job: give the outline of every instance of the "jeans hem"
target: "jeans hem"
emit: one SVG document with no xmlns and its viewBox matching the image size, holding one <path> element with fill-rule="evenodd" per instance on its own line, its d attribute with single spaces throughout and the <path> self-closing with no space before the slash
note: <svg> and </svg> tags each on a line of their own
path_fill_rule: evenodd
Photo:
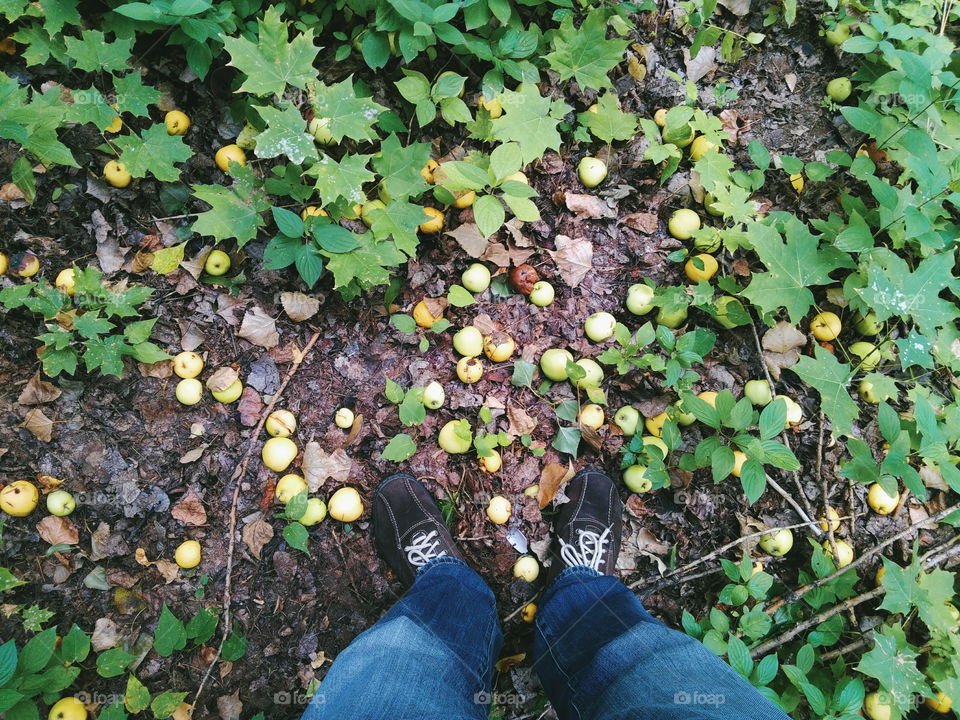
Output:
<svg viewBox="0 0 960 720">
<path fill-rule="evenodd" d="M 469 567 L 465 561 L 456 557 L 447 555 L 443 555 L 429 561 L 418 569 L 416 573 L 416 577 L 419 577 L 424 574 L 429 570 L 440 565 L 459 565 L 465 567 Z"/>
</svg>

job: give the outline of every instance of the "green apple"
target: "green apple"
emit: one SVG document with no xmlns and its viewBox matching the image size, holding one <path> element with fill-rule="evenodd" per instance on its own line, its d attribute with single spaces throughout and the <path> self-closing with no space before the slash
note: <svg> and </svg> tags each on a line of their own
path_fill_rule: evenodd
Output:
<svg viewBox="0 0 960 720">
<path fill-rule="evenodd" d="M 668 311 L 664 308 L 659 309 L 656 317 L 657 323 L 672 329 L 676 329 L 686 321 L 688 315 L 688 311 L 686 307 L 678 307 Z"/>
<path fill-rule="evenodd" d="M 772 401 L 772 393 L 769 383 L 765 380 L 760 379 L 747 381 L 744 386 L 744 394 L 754 406 L 764 406 L 768 404 Z"/>
<path fill-rule="evenodd" d="M 716 253 L 721 249 L 722 243 L 722 239 L 719 232 L 714 231 L 706 234 L 699 234 L 693 241 L 693 246 L 698 252 L 711 253 Z"/>
<path fill-rule="evenodd" d="M 327 511 L 326 503 L 320 498 L 308 498 L 306 505 L 306 509 L 304 515 L 297 521 L 306 526 L 311 526 L 319 523 L 326 517 Z"/>
<path fill-rule="evenodd" d="M 377 210 L 386 210 L 386 205 L 380 200 L 372 200 L 362 204 L 360 212 L 360 217 L 363 222 L 368 228 L 372 226 L 374 220 L 370 217 L 370 213 Z"/>
<path fill-rule="evenodd" d="M 886 692 L 875 691 L 869 693 L 864 697 L 863 706 L 863 711 L 868 720 L 891 720 L 893 717 L 893 706 L 890 698 Z"/>
<path fill-rule="evenodd" d="M 655 289 L 645 284 L 639 283 L 630 286 L 627 291 L 626 304 L 628 311 L 635 315 L 644 315 L 652 311 L 654 307 L 652 303 L 655 295 Z"/>
<path fill-rule="evenodd" d="M 174 373 L 181 378 L 187 379 L 196 377 L 203 370 L 204 364 L 203 359 L 197 353 L 185 351 L 176 355 L 173 359 L 172 363 Z"/>
<path fill-rule="evenodd" d="M 827 95 L 835 102 L 843 102 L 848 99 L 852 92 L 852 85 L 850 79 L 846 77 L 839 77 L 832 80 L 827 84 L 826 91 Z"/>
<path fill-rule="evenodd" d="M 678 400 L 674 404 L 676 411 L 673 417 L 678 425 L 685 427 L 693 424 L 696 420 L 696 416 L 692 413 L 686 412 L 683 408 L 682 401 Z"/>
<path fill-rule="evenodd" d="M 275 487 L 275 497 L 277 501 L 283 504 L 289 503 L 295 496 L 308 489 L 308 485 L 302 476 L 290 473 L 283 476 L 279 479 Z"/>
<path fill-rule="evenodd" d="M 603 408 L 593 403 L 589 403 L 582 406 L 578 415 L 578 420 L 581 425 L 591 428 L 595 430 L 600 428 L 604 424 L 605 416 Z"/>
<path fill-rule="evenodd" d="M 869 372 L 875 369 L 882 359 L 881 351 L 874 344 L 863 341 L 859 341 L 850 345 L 848 349 L 850 353 L 860 359 L 859 365 L 859 369 Z"/>
<path fill-rule="evenodd" d="M 308 131 L 315 139 L 319 143 L 323 145 L 333 145 L 336 141 L 329 128 L 330 118 L 322 117 L 315 117 L 310 122 L 308 126 Z"/>
<path fill-rule="evenodd" d="M 422 402 L 426 408 L 434 410 L 438 409 L 445 403 L 445 392 L 443 387 L 438 381 L 432 381 L 423 389 Z"/>
<path fill-rule="evenodd" d="M 211 391 L 212 396 L 218 401 L 226 404 L 231 403 L 239 399 L 242 394 L 243 386 L 241 380 L 237 379 L 229 386 L 223 390 L 219 391 Z"/>
<path fill-rule="evenodd" d="M 717 203 L 717 199 L 712 193 L 705 193 L 703 204 L 707 213 L 713 216 L 723 216 L 723 211 L 719 207 Z"/>
<path fill-rule="evenodd" d="M 540 280 L 534 284 L 529 295 L 530 300 L 535 306 L 544 307 L 549 305 L 554 301 L 555 293 L 553 286 L 547 281 Z"/>
<path fill-rule="evenodd" d="M 716 314 L 714 318 L 715 322 L 726 329 L 733 329 L 738 325 L 729 319 L 731 309 L 739 309 L 743 315 L 746 312 L 742 304 L 737 298 L 730 296 L 722 296 L 716 300 Z"/>
<path fill-rule="evenodd" d="M 652 483 L 650 479 L 646 477 L 647 467 L 639 464 L 630 466 L 623 471 L 623 480 L 628 489 L 635 493 L 643 493 L 652 489 Z"/>
<path fill-rule="evenodd" d="M 825 35 L 828 44 L 835 47 L 843 44 L 851 35 L 851 28 L 849 23 L 838 23 L 831 29 L 826 31 Z"/>
<path fill-rule="evenodd" d="M 66 516 L 72 513 L 76 507 L 76 503 L 75 499 L 69 492 L 62 490 L 56 490 L 47 495 L 46 502 L 47 510 L 52 514 L 58 516 Z"/>
<path fill-rule="evenodd" d="M 193 405 L 197 403 L 201 400 L 203 392 L 203 386 L 201 382 L 195 378 L 187 378 L 179 381 L 175 390 L 176 399 L 181 403 L 185 405 Z"/>
<path fill-rule="evenodd" d="M 821 312 L 815 315 L 809 325 L 809 329 L 815 338 L 819 341 L 830 341 L 836 338 L 840 333 L 842 329 L 841 319 L 834 313 L 828 311 L 826 312 Z"/>
<path fill-rule="evenodd" d="M 578 175 L 581 182 L 585 187 L 592 188 L 600 184 L 607 177 L 607 166 L 603 161 L 595 157 L 587 156 L 582 159 L 578 165 Z"/>
<path fill-rule="evenodd" d="M 603 370 L 597 362 L 589 358 L 582 358 L 574 363 L 585 371 L 585 376 L 572 382 L 575 386 L 582 389 L 599 387 L 603 380 L 604 376 Z"/>
<path fill-rule="evenodd" d="M 515 563 L 513 567 L 513 574 L 514 578 L 522 579 L 529 583 L 534 582 L 539 574 L 539 565 L 536 558 L 530 555 L 522 555 Z"/>
<path fill-rule="evenodd" d="M 573 356 L 568 350 L 559 348 L 553 348 L 545 351 L 540 358 L 540 367 L 543 374 L 549 379 L 553 381 L 562 381 L 568 379 L 567 362 L 573 362 Z"/>
<path fill-rule="evenodd" d="M 601 342 L 607 340 L 613 335 L 616 324 L 616 318 L 611 314 L 607 312 L 598 312 L 589 316 L 584 323 L 585 335 L 595 342 Z"/>
<path fill-rule="evenodd" d="M 475 326 L 466 326 L 457 332 L 453 337 L 453 345 L 455 350 L 463 357 L 478 357 L 483 351 L 483 335 Z"/>
<path fill-rule="evenodd" d="M 614 422 L 621 430 L 625 436 L 633 436 L 636 432 L 640 418 L 640 414 L 638 410 L 631 406 L 624 406 L 618 410 L 614 416 Z"/>
<path fill-rule="evenodd" d="M 669 448 L 666 444 L 660 437 L 651 435 L 647 436 L 642 436 L 643 447 L 652 446 L 658 448 L 661 453 L 661 459 L 665 458 L 669 453 Z"/>
<path fill-rule="evenodd" d="M 836 552 L 836 556 L 834 556 L 833 548 L 828 540 L 822 543 L 822 547 L 826 555 L 834 560 L 837 569 L 845 567 L 853 561 L 854 557 L 854 551 L 851 545 L 844 540 L 835 539 Z"/>
<path fill-rule="evenodd" d="M 675 211 L 670 218 L 668 222 L 668 231 L 674 238 L 682 240 L 690 239 L 695 231 L 699 229 L 701 225 L 700 217 L 695 211 L 683 208 Z"/>
<path fill-rule="evenodd" d="M 473 263 L 463 273 L 461 277 L 462 285 L 471 292 L 478 293 L 485 291 L 490 286 L 491 280 L 491 274 L 489 269 L 484 265 L 480 263 Z"/>
<path fill-rule="evenodd" d="M 854 323 L 854 328 L 858 334 L 870 337 L 878 335 L 882 330 L 882 323 L 878 323 L 876 314 L 872 311 L 870 311 L 864 315 L 857 314 Z"/>
<path fill-rule="evenodd" d="M 787 410 L 785 428 L 800 424 L 803 420 L 803 412 L 801 406 L 789 396 L 779 394 L 774 396 L 774 401 L 780 399 L 784 400 Z"/>
<path fill-rule="evenodd" d="M 231 261 L 228 254 L 220 250 L 213 250 L 208 255 L 204 264 L 204 271 L 211 276 L 222 276 L 230 269 Z"/>
<path fill-rule="evenodd" d="M 865 379 L 859 383 L 858 392 L 859 397 L 865 402 L 873 404 L 879 404 L 883 400 L 874 391 L 874 384 Z"/>
<path fill-rule="evenodd" d="M 468 452 L 472 445 L 473 437 L 470 425 L 468 421 L 464 419 L 448 421 L 440 431 L 438 437 L 438 445 L 449 454 L 460 454 Z"/>
<path fill-rule="evenodd" d="M 768 554 L 779 557 L 784 555 L 789 552 L 793 545 L 793 534 L 791 530 L 787 529 L 782 529 L 776 531 L 764 534 L 761 538 L 759 542 L 760 547 Z"/>
</svg>

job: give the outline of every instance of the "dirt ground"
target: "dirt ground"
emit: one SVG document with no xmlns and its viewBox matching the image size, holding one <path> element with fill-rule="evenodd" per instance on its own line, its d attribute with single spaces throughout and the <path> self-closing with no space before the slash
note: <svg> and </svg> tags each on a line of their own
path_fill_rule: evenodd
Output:
<svg viewBox="0 0 960 720">
<path fill-rule="evenodd" d="M 174 399 L 175 376 L 145 377 L 132 362 L 122 380 L 83 375 L 53 381 L 63 394 L 42 409 L 54 422 L 52 441 L 41 442 L 20 425 L 27 408 L 17 402 L 23 387 L 38 370 L 34 337 L 43 329 L 35 316 L 16 310 L 0 315 L 0 472 L 5 481 L 44 474 L 62 478 L 81 501 L 71 520 L 79 527 L 79 552 L 49 557 L 31 519 L 8 519 L 3 530 L 2 563 L 29 583 L 4 597 L 4 603 L 36 604 L 54 611 L 60 628 L 75 622 L 90 631 L 98 618 L 110 618 L 127 641 L 152 632 L 164 602 L 183 619 L 205 606 L 219 606 L 226 574 L 227 529 L 234 486 L 228 480 L 251 441 L 252 421 L 232 406 L 207 401 L 188 409 Z M 533 440 L 550 444 L 554 416 L 546 399 L 510 384 L 511 366 L 499 366 L 469 388 L 456 381 L 449 333 L 433 336 L 427 353 L 389 323 L 380 291 L 347 304 L 320 282 L 321 312 L 305 324 L 291 323 L 281 311 L 279 291 L 304 289 L 291 271 L 264 271 L 260 261 L 266 237 L 244 248 L 247 280 L 234 298 L 222 288 L 200 285 L 182 270 L 167 277 L 144 271 L 133 279 L 157 289 L 146 310 L 160 317 L 154 336 L 173 353 L 187 339 L 205 353 L 208 368 L 232 363 L 265 404 L 291 367 L 291 346 L 303 347 L 315 329 L 321 336 L 278 403 L 299 415 L 298 442 L 318 441 L 327 452 L 343 446 L 349 436 L 331 423 L 334 409 L 347 404 L 363 415 L 362 428 L 344 449 L 353 461 L 348 481 L 369 503 L 379 478 L 402 469 L 418 476 L 439 496 L 458 499 L 454 529 L 469 560 L 491 584 L 506 622 L 505 656 L 529 651 L 532 630 L 514 612 L 540 589 L 509 578 L 516 551 L 482 515 L 486 497 L 497 492 L 517 498 L 549 462 L 567 462 L 553 449 L 537 459 L 517 443 L 504 453 L 504 470 L 481 476 L 470 459 L 449 457 L 432 442 L 440 425 L 464 412 L 470 417 L 491 397 L 498 429 L 506 429 L 505 406 L 521 407 L 538 422 Z M 302 708 L 277 701 L 274 693 L 301 693 L 313 678 L 322 678 L 332 659 L 399 597 L 399 588 L 374 554 L 369 524 L 363 520 L 348 528 L 328 520 L 310 532 L 310 557 L 285 545 L 273 506 L 267 509 L 275 534 L 256 558 L 239 539 L 232 580 L 235 627 L 248 639 L 245 657 L 217 669 L 200 703 L 215 715 L 217 698 L 239 693 L 245 718 L 260 710 L 268 717 L 295 717 Z M 550 157 L 528 171 L 544 219 L 522 229 L 533 245 L 531 263 L 558 288 L 557 302 L 541 311 L 518 296 L 481 295 L 476 306 L 447 312 L 455 328 L 484 312 L 515 334 L 524 359 L 535 360 L 545 347 L 566 346 L 579 356 L 599 352 L 583 338 L 582 317 L 602 309 L 622 317 L 625 288 L 643 277 L 678 283 L 681 268 L 665 258 L 677 246 L 661 225 L 650 233 L 621 220 L 630 214 L 664 216 L 687 202 L 681 174 L 662 189 L 636 143 L 613 147 L 611 176 L 599 193 L 611 209 L 608 218 L 580 219 L 563 206 L 563 191 L 580 191 L 573 171 L 586 146 L 563 158 Z M 722 119 L 739 136 L 730 153 L 742 163 L 750 139 L 758 138 L 771 150 L 813 159 L 822 151 L 853 144 L 820 105 L 822 77 L 838 74 L 838 59 L 806 33 L 818 24 L 802 14 L 793 30 L 760 28 L 760 14 L 733 27 L 770 32 L 764 45 L 732 67 L 721 66 L 699 84 L 708 89 L 724 78 L 740 95 L 723 109 Z M 78 154 L 82 170 L 58 169 L 41 179 L 37 203 L 17 210 L 0 204 L 0 237 L 15 249 L 33 249 L 48 269 L 94 262 L 104 232 L 130 260 L 150 236 L 190 224 L 190 217 L 170 218 L 157 182 L 143 181 L 134 189 L 105 192 L 92 174 L 103 160 L 94 150 Z M 676 488 L 630 499 L 624 581 L 658 577 L 654 556 L 681 565 L 738 536 L 745 517 L 791 520 L 789 508 L 771 491 L 749 510 L 738 486 L 676 471 Z M 196 117 L 188 141 L 197 152 L 182 173 L 189 184 L 223 181 L 207 149 L 230 131 L 216 74 L 205 84 L 178 84 L 176 71 L 156 53 L 140 59 Z M 624 109 L 645 114 L 681 99 L 665 71 L 683 68 L 680 39 L 662 24 L 642 29 L 638 41 L 652 44 L 647 79 L 638 86 L 624 69 L 616 83 Z M 385 376 L 407 387 L 438 379 L 447 388 L 448 404 L 415 430 L 421 449 L 407 464 L 377 460 L 387 438 L 404 430 L 383 392 Z M 401 271 L 402 291 L 396 302 L 407 310 L 423 295 L 440 295 L 469 261 L 455 240 L 444 235 L 422 241 L 420 257 Z M 752 333 L 748 327 L 728 333 L 709 358 L 701 389 L 737 389 L 761 371 Z M 690 582 L 649 586 L 642 598 L 650 610 L 675 627 L 684 608 L 699 616 L 714 602 L 722 577 L 713 575 Z M 211 655 L 203 650 L 163 659 L 149 653 L 137 673 L 150 686 L 194 691 Z M 549 254 L 558 235 L 589 239 L 594 249 L 593 270 L 576 289 L 564 285 Z M 530 675 L 529 658 L 497 676 L 497 689 L 523 697 L 504 717 L 550 717 Z M 811 419 L 795 433 L 791 444 L 804 466 L 800 482 L 816 497 L 813 470 L 819 434 L 815 401 L 798 387 L 796 396 Z M 138 564 L 134 551 L 141 548 L 148 559 L 167 558 L 185 537 L 201 540 L 205 554 L 200 568 L 169 581 L 157 567 Z M 610 383 L 610 406 L 662 407 L 667 398 L 656 384 L 633 374 Z M 257 518 L 273 474 L 254 461 L 241 481 L 237 533 Z M 280 343 L 268 352 L 237 336 L 243 312 L 256 305 L 277 319 Z M 513 523 L 531 542 L 548 537 L 549 514 L 528 499 Z M 766 198 L 771 206 L 823 214 L 824 197 L 795 195 L 785 182 Z M 575 465 L 599 464 L 616 474 L 620 439 L 609 436 L 598 453 L 585 446 Z M 170 512 L 191 491 L 202 499 L 207 523 L 193 527 Z M 108 590 L 84 582 L 94 567 L 102 567 Z M 826 447 L 823 470 L 831 479 L 839 449 Z M 78 682 L 92 688 L 110 685 L 89 671 Z M 593 101 L 571 88 L 567 100 L 580 108 Z M 336 81 L 358 68 L 346 63 L 330 71 Z M 0 620 L 4 635 L 22 633 L 17 622 Z M 458 139 L 431 138 L 442 155 Z M 778 560 L 771 571 L 786 578 L 790 560 Z M 94 147 L 96 142 L 72 138 L 71 147 Z M 0 164 L 13 161 L 9 146 L 0 151 Z M 183 463 L 184 455 L 203 446 L 201 456 Z M 646 529 L 640 554 L 635 531 Z M 700 439 L 692 427 L 685 448 Z M 710 321 L 693 315 L 690 326 Z"/>
</svg>

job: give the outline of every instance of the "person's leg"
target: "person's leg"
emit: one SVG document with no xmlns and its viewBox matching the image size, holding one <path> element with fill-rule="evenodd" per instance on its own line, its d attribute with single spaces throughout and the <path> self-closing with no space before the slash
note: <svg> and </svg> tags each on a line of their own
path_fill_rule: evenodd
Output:
<svg viewBox="0 0 960 720">
<path fill-rule="evenodd" d="M 479 720 L 487 718 L 493 663 L 503 641 L 492 591 L 461 559 L 428 492 L 410 476 L 394 476 L 380 485 L 374 507 L 374 529 L 378 550 L 402 581 L 413 583 L 407 593 L 371 628 L 357 637 L 335 660 L 303 716 L 303 720 Z"/>
<path fill-rule="evenodd" d="M 551 573 L 554 578 L 537 613 L 533 660 L 547 694 L 561 720 L 783 720 L 787 717 L 730 667 L 697 640 L 665 626 L 646 611 L 633 593 L 616 578 L 602 573 L 612 573 L 619 550 L 621 504 L 612 481 L 602 472 L 592 470 L 579 473 L 565 490 L 571 501 L 561 507 L 555 524 L 560 550 Z"/>
</svg>

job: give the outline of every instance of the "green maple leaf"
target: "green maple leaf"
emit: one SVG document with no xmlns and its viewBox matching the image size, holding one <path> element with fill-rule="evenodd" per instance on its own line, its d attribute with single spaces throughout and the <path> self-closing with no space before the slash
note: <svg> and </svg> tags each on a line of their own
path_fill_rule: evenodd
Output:
<svg viewBox="0 0 960 720">
<path fill-rule="evenodd" d="M 88 339 L 93 339 L 101 335 L 106 335 L 115 325 L 104 318 L 99 317 L 99 312 L 88 312 L 76 317 L 73 324 L 73 329 L 81 336 Z"/>
<path fill-rule="evenodd" d="M 865 303 L 874 310 L 879 321 L 884 321 L 892 316 L 912 320 L 920 329 L 921 334 L 935 340 L 937 328 L 951 323 L 960 315 L 960 311 L 955 304 L 939 297 L 939 293 L 954 282 L 953 269 L 955 262 L 954 254 L 949 252 L 934 254 L 925 258 L 912 273 L 904 260 L 884 247 L 871 252 L 866 264 L 866 286 L 856 290 Z"/>
<path fill-rule="evenodd" d="M 563 115 L 555 116 L 551 112 L 559 112 L 549 98 L 542 97 L 534 84 L 524 83 L 515 91 L 506 90 L 499 96 L 504 110 L 504 115 L 492 121 L 495 140 L 505 142 L 515 141 L 520 145 L 524 164 L 542 157 L 548 147 L 559 151 L 561 140 L 557 127 Z"/>
<path fill-rule="evenodd" d="M 814 297 L 810 287 L 833 283 L 830 273 L 840 267 L 848 266 L 851 262 L 847 256 L 829 252 L 819 247 L 819 242 L 799 220 L 791 217 L 786 223 L 786 242 L 777 230 L 770 225 L 758 223 L 748 224 L 747 233 L 759 257 L 769 271 L 755 274 L 744 295 L 766 313 L 773 312 L 782 307 L 786 308 L 792 322 L 799 322 L 813 304 Z"/>
<path fill-rule="evenodd" d="M 921 593 L 917 580 L 920 569 L 916 558 L 911 565 L 905 568 L 884 557 L 883 561 L 884 573 L 881 583 L 886 593 L 879 608 L 887 610 L 892 613 L 908 613 L 916 603 L 918 597 Z"/>
<path fill-rule="evenodd" d="M 307 123 L 295 106 L 288 102 L 283 104 L 283 110 L 271 106 L 254 108 L 267 124 L 267 128 L 257 136 L 255 152 L 259 158 L 273 158 L 285 154 L 293 163 L 300 164 L 307 159 L 317 159 L 318 155 L 313 136 L 306 132 Z"/>
<path fill-rule="evenodd" d="M 637 131 L 637 118 L 635 114 L 622 112 L 615 96 L 608 92 L 598 99 L 597 106 L 597 112 L 589 112 L 581 113 L 577 116 L 581 123 L 585 124 L 591 133 L 600 140 L 609 143 L 615 140 L 630 140 Z"/>
<path fill-rule="evenodd" d="M 738 223 L 746 222 L 755 216 L 756 210 L 750 192 L 740 186 L 718 182 L 714 184 L 712 193 L 714 197 L 713 208 L 722 213 L 723 217 Z"/>
<path fill-rule="evenodd" d="M 122 357 L 131 349 L 122 336 L 115 335 L 102 338 L 91 339 L 85 342 L 84 347 L 83 359 L 88 373 L 98 368 L 102 374 L 120 377 L 123 371 Z"/>
<path fill-rule="evenodd" d="M 93 123 L 98 128 L 106 128 L 117 114 L 96 87 L 92 85 L 87 89 L 77 89 L 72 92 L 74 103 L 65 106 L 64 118 L 69 121 L 79 123 Z"/>
<path fill-rule="evenodd" d="M 266 223 L 261 214 L 269 208 L 269 204 L 259 193 L 251 194 L 245 191 L 239 183 L 234 189 L 216 185 L 193 186 L 193 196 L 211 205 L 211 210 L 199 214 L 192 227 L 193 231 L 199 234 L 212 236 L 218 241 L 230 238 L 236 238 L 240 247 L 256 237 L 258 229 Z"/>
<path fill-rule="evenodd" d="M 791 369 L 807 383 L 820 392 L 822 409 L 832 423 L 834 434 L 840 433 L 848 435 L 852 432 L 852 423 L 859 415 L 858 407 L 849 394 L 848 388 L 854 373 L 850 365 L 846 363 L 840 363 L 834 355 L 818 345 L 815 349 L 815 360 L 803 355 L 796 365 Z"/>
<path fill-rule="evenodd" d="M 915 365 L 922 368 L 933 369 L 934 365 L 931 353 L 934 343 L 926 337 L 918 333 L 916 329 L 912 328 L 907 336 L 895 341 L 899 351 L 901 366 L 904 370 Z"/>
<path fill-rule="evenodd" d="M 299 34 L 290 42 L 288 24 L 280 19 L 280 12 L 276 6 L 271 6 L 258 21 L 258 43 L 253 42 L 243 37 L 223 37 L 224 45 L 231 58 L 230 64 L 248 76 L 238 90 L 261 96 L 283 93 L 288 84 L 304 90 L 308 83 L 317 77 L 317 70 L 312 66 L 320 48 L 314 45 L 313 29 Z"/>
<path fill-rule="evenodd" d="M 65 24 L 76 25 L 81 25 L 81 17 L 77 10 L 78 0 L 42 0 L 39 4 L 42 9 L 44 18 L 43 29 L 51 36 L 60 32 Z"/>
<path fill-rule="evenodd" d="M 351 204 L 363 204 L 366 200 L 366 195 L 363 191 L 363 185 L 375 179 L 374 173 L 369 170 L 367 164 L 372 155 L 347 154 L 339 162 L 330 156 L 324 155 L 308 169 L 306 174 L 315 178 L 315 188 L 323 205 L 331 204 L 341 197 Z"/>
<path fill-rule="evenodd" d="M 321 252 L 327 259 L 327 266 L 334 276 L 334 288 L 342 290 L 354 285 L 363 291 L 375 286 L 389 283 L 390 275 L 389 267 L 395 267 L 406 261 L 406 257 L 393 242 L 376 240 L 371 232 L 355 236 L 359 244 L 356 249 L 346 253 Z"/>
<path fill-rule="evenodd" d="M 27 66 L 42 65 L 52 56 L 60 62 L 65 64 L 66 58 L 64 41 L 58 37 L 53 38 L 39 27 L 22 27 L 12 37 L 19 43 L 27 47 L 22 54 Z"/>
<path fill-rule="evenodd" d="M 383 178 L 382 182 L 391 198 L 401 199 L 422 194 L 429 187 L 419 172 L 430 157 L 431 149 L 429 143 L 416 143 L 403 147 L 395 134 L 391 134 L 381 144 L 380 156 L 373 159 L 372 163 L 375 169 Z"/>
<path fill-rule="evenodd" d="M 392 200 L 385 210 L 373 213 L 374 219 L 370 229 L 377 240 L 384 240 L 392 237 L 398 249 L 413 257 L 418 245 L 417 226 L 427 219 L 422 207 L 402 200 Z"/>
<path fill-rule="evenodd" d="M 133 38 L 119 39 L 108 43 L 103 32 L 92 30 L 84 30 L 81 35 L 81 39 L 70 37 L 65 38 L 66 49 L 69 56 L 75 60 L 75 68 L 86 71 L 99 71 L 114 72 L 128 69 L 127 63 L 131 56 Z"/>
<path fill-rule="evenodd" d="M 923 675 L 917 668 L 916 662 L 918 654 L 913 647 L 904 642 L 899 642 L 888 633 L 897 632 L 893 628 L 884 627 L 883 632 L 874 634 L 874 647 L 862 656 L 856 670 L 878 680 L 883 688 L 889 691 L 892 700 L 903 711 L 914 708 L 912 704 L 908 705 L 914 694 L 926 695 L 928 689 Z"/>
<path fill-rule="evenodd" d="M 694 163 L 694 168 L 700 176 L 701 185 L 705 188 L 721 188 L 730 186 L 729 177 L 734 165 L 731 159 L 725 154 L 715 151 L 705 152 L 701 159 Z"/>
<path fill-rule="evenodd" d="M 159 180 L 172 183 L 180 178 L 180 169 L 175 167 L 173 163 L 187 161 L 193 154 L 189 146 L 184 143 L 182 136 L 168 134 L 164 125 L 157 123 L 143 131 L 142 138 L 134 134 L 119 136 L 114 142 L 122 151 L 119 160 L 134 177 L 143 178 L 149 172 Z"/>
<path fill-rule="evenodd" d="M 558 72 L 562 81 L 574 77 L 579 85 L 596 89 L 611 86 L 607 73 L 622 61 L 624 51 L 628 43 L 626 40 L 606 39 L 608 10 L 595 8 L 587 17 L 579 29 L 574 28 L 571 14 L 565 16 L 553 39 L 553 51 L 545 57 L 551 68 Z"/>
<path fill-rule="evenodd" d="M 152 86 L 144 85 L 139 72 L 132 72 L 120 77 L 114 77 L 114 87 L 116 95 L 116 103 L 120 113 L 129 113 L 137 117 L 149 117 L 148 106 L 157 104 L 162 96 L 161 92 Z"/>
<path fill-rule="evenodd" d="M 369 98 L 357 97 L 351 75 L 341 82 L 328 86 L 322 82 L 311 84 L 309 92 L 310 100 L 315 116 L 319 118 L 328 118 L 328 129 L 336 142 L 340 142 L 344 136 L 356 140 L 375 140 L 378 136 L 373 127 L 379 115 L 388 109 Z"/>
</svg>

